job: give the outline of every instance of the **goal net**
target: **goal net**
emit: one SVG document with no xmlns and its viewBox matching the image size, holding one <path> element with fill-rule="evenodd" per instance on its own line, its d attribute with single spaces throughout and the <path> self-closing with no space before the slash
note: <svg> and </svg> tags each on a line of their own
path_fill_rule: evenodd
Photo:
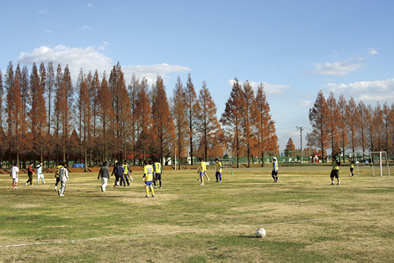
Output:
<svg viewBox="0 0 394 263">
<path fill-rule="evenodd" d="M 370 152 L 370 158 L 369 160 L 372 168 L 372 172 L 373 176 L 390 176 L 390 169 L 389 162 L 387 154 L 388 153 L 384 151 L 380 151 L 378 152 Z"/>
</svg>

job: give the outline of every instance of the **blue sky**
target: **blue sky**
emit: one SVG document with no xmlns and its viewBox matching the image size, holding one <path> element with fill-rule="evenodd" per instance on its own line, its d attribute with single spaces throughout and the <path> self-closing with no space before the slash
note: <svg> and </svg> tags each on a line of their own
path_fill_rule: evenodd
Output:
<svg viewBox="0 0 394 263">
<path fill-rule="evenodd" d="M 52 61 L 63 66 L 68 64 L 75 80 L 80 68 L 89 71 L 109 72 L 113 64 L 120 62 L 129 84 L 133 73 L 142 78 L 155 79 L 158 74 L 165 79 L 167 94 L 171 97 L 178 75 L 185 85 L 189 72 L 197 91 L 201 88 L 202 81 L 206 81 L 218 109 L 218 117 L 222 113 L 231 90 L 231 80 L 235 77 L 242 81 L 248 80 L 255 84 L 264 83 L 272 116 L 275 122 L 282 152 L 290 136 L 299 148 L 299 134 L 295 126 L 305 127 L 304 136 L 309 130 L 308 112 L 321 89 L 327 97 L 332 90 L 337 98 L 342 94 L 349 100 L 352 95 L 358 103 L 361 98 L 366 104 L 385 103 L 394 104 L 394 15 L 394 1 L 384 0 L 296 0 L 259 1 L 245 0 L 217 0 L 161 1 L 157 0 L 139 1 L 49 1 L 38 0 L 12 1 L 2 0 L 0 4 L 1 34 L 0 47 L 0 68 L 4 73 L 9 61 L 29 66 L 34 62 L 38 63 Z M 307 142 L 303 139 L 304 148 Z"/>
</svg>

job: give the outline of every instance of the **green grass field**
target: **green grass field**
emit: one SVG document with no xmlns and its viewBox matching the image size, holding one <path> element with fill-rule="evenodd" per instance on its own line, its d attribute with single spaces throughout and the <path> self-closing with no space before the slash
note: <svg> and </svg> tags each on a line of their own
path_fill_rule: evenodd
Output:
<svg viewBox="0 0 394 263">
<path fill-rule="evenodd" d="M 234 176 L 228 169 L 224 173 L 223 184 L 215 183 L 213 170 L 208 170 L 211 180 L 203 186 L 199 185 L 197 172 L 193 170 L 167 171 L 163 174 L 163 189 L 156 189 L 156 198 L 144 198 L 145 193 L 141 173 L 133 173 L 134 180 L 129 188 L 113 188 L 113 176 L 107 192 L 101 193 L 97 173 L 71 174 L 64 197 L 59 197 L 53 189 L 54 175 L 46 175 L 47 185 L 23 186 L 27 176 L 23 174 L 19 176 L 19 190 L 12 190 L 10 175 L 0 175 L 0 262 L 247 262 L 394 262 L 394 176 L 377 177 L 365 176 L 349 177 L 348 168 L 341 168 L 341 185 L 329 185 L 330 167 L 289 167 L 280 169 L 278 184 L 272 182 L 269 168 L 234 169 Z M 255 232 L 258 227 L 266 228 L 267 236 L 263 239 L 255 238 Z"/>
</svg>

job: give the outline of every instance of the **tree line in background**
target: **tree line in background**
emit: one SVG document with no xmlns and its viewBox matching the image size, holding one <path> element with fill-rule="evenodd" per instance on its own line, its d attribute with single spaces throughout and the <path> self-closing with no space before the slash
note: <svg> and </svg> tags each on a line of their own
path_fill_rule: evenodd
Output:
<svg viewBox="0 0 394 263">
<path fill-rule="evenodd" d="M 86 168 L 110 160 L 128 160 L 137 165 L 147 158 L 156 159 L 162 161 L 175 156 L 183 162 L 189 157 L 192 165 L 194 155 L 208 159 L 229 154 L 237 158 L 237 167 L 241 156 L 248 156 L 248 165 L 256 158 L 264 158 L 264 153 L 278 154 L 278 145 L 274 122 L 271 117 L 270 110 L 262 84 L 258 87 L 256 96 L 248 80 L 242 85 L 236 79 L 220 120 L 217 117 L 216 106 L 204 81 L 197 97 L 190 73 L 185 86 L 179 77 L 173 91 L 173 97 L 168 99 L 163 80 L 159 75 L 150 88 L 147 79 L 138 79 L 133 75 L 130 84 L 126 84 L 120 64 L 114 65 L 107 79 L 105 71 L 101 79 L 97 71 L 85 74 L 82 68 L 74 85 L 67 65 L 63 70 L 60 64 L 55 68 L 51 62 L 46 65 L 32 65 L 30 75 L 27 66 L 14 65 L 10 62 L 5 73 L 4 80 L 0 70 L 0 165 L 5 160 L 20 163 L 25 167 L 26 161 L 37 160 L 49 162 L 69 161 L 84 163 Z"/>
<path fill-rule="evenodd" d="M 309 111 L 309 119 L 312 126 L 312 131 L 307 134 L 308 147 L 317 147 L 322 155 L 322 160 L 327 155 L 326 150 L 331 148 L 332 154 L 339 153 L 343 153 L 347 150 L 353 153 L 361 151 L 363 155 L 369 155 L 369 151 L 386 151 L 390 157 L 394 154 L 394 103 L 390 107 L 387 103 L 374 105 L 366 105 L 362 100 L 358 103 L 351 97 L 348 102 L 342 94 L 337 101 L 333 93 L 331 93 L 326 101 L 322 91 L 320 91 L 313 106 Z M 345 154 L 343 154 L 343 159 L 345 162 Z"/>
</svg>

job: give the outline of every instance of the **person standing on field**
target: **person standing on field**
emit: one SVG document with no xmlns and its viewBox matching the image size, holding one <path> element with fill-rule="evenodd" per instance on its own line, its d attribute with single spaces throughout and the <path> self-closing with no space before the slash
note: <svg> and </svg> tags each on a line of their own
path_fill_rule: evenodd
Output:
<svg viewBox="0 0 394 263">
<path fill-rule="evenodd" d="M 354 160 L 350 157 L 349 159 L 350 163 L 350 176 L 354 176 L 354 164 L 355 164 Z"/>
<path fill-rule="evenodd" d="M 18 178 L 19 168 L 18 169 L 17 165 L 15 161 L 12 168 L 11 167 L 11 171 L 10 175 L 12 178 L 13 182 L 12 187 L 13 185 L 13 189 L 18 189 L 17 186 L 18 182 Z"/>
<path fill-rule="evenodd" d="M 96 179 L 100 179 L 101 176 L 101 191 L 104 192 L 106 191 L 106 188 L 108 184 L 109 176 L 110 178 L 109 171 L 109 170 L 107 166 L 107 162 L 105 161 L 100 169 L 99 173 L 98 174 L 98 178 Z"/>
<path fill-rule="evenodd" d="M 221 162 L 218 159 L 218 158 L 215 159 L 216 167 L 216 175 L 215 173 L 216 178 L 216 182 L 219 182 L 219 184 L 222 180 L 222 171 L 223 167 Z"/>
<path fill-rule="evenodd" d="M 28 185 L 29 182 L 31 187 L 32 185 L 32 177 L 34 172 L 33 165 L 33 160 L 28 167 L 28 179 L 25 184 L 26 185 Z"/>
<path fill-rule="evenodd" d="M 278 181 L 278 162 L 276 157 L 273 157 L 273 163 L 272 178 L 273 178 L 275 183 L 279 182 Z"/>
<path fill-rule="evenodd" d="M 58 195 L 60 196 L 64 196 L 64 194 L 67 182 L 69 179 L 69 177 L 67 168 L 67 164 L 68 163 L 64 162 L 62 167 L 60 169 L 59 173 L 59 177 L 61 184 L 61 188 L 59 190 Z"/>
<path fill-rule="evenodd" d="M 153 184 L 154 182 L 154 188 L 156 188 L 157 180 L 159 183 L 160 190 L 162 187 L 162 183 L 161 179 L 162 173 L 162 167 L 161 163 L 157 161 L 156 163 L 155 161 L 153 168 L 154 166 L 154 179 Z"/>
<path fill-rule="evenodd" d="M 154 190 L 152 183 L 153 179 L 153 165 L 152 167 L 153 161 L 151 160 L 149 160 L 149 165 L 148 163 L 145 159 L 144 161 L 144 172 L 143 179 L 145 183 L 146 196 L 144 197 L 148 198 L 149 196 L 149 191 L 153 192 L 152 193 L 152 197 L 155 197 Z"/>
<path fill-rule="evenodd" d="M 57 187 L 60 181 L 59 176 L 59 172 L 62 167 L 61 163 L 60 165 L 59 163 L 57 167 L 56 166 L 55 177 L 55 181 L 56 179 L 54 190 L 57 191 Z"/>
<path fill-rule="evenodd" d="M 200 163 L 200 168 L 199 166 L 198 172 L 200 175 L 200 185 L 204 185 L 204 176 L 206 173 L 206 164 L 204 160 L 200 157 L 199 159 Z"/>
<path fill-rule="evenodd" d="M 37 184 L 39 184 L 39 180 L 41 179 L 42 180 L 42 184 L 45 184 L 44 177 L 44 175 L 42 171 L 43 165 L 41 161 L 40 163 L 37 167 Z"/>
<path fill-rule="evenodd" d="M 123 174 L 124 180 L 127 184 L 127 186 L 130 186 L 130 182 L 128 176 L 129 178 L 129 168 L 126 160 L 125 160 L 123 165 L 122 165 L 124 172 Z M 122 180 L 121 183 L 120 185 L 122 185 Z"/>
<path fill-rule="evenodd" d="M 338 179 L 337 180 L 337 185 L 340 185 L 339 172 L 339 167 L 341 164 L 339 158 L 337 158 L 337 155 L 333 155 L 332 158 L 332 170 L 330 176 L 331 181 L 331 185 L 334 185 L 334 178 Z"/>
</svg>

